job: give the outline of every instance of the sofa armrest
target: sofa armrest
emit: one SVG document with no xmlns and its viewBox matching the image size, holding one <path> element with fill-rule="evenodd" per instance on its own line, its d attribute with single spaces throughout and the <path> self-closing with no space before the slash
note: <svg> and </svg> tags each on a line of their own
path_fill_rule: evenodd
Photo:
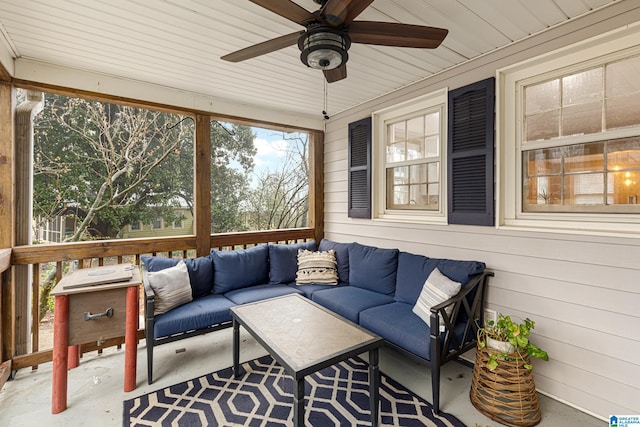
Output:
<svg viewBox="0 0 640 427">
<path fill-rule="evenodd" d="M 155 294 L 152 288 L 149 283 L 148 276 L 148 272 L 146 267 L 143 263 L 141 270 L 145 296 L 145 319 L 154 319 L 155 298 Z"/>
<path fill-rule="evenodd" d="M 430 325 L 430 332 L 432 344 L 432 352 L 437 351 L 440 356 L 436 359 L 443 363 L 448 360 L 457 357 L 474 346 L 478 328 L 483 322 L 483 311 L 485 296 L 485 291 L 489 278 L 494 276 L 493 272 L 485 270 L 484 272 L 473 276 L 457 295 L 431 308 Z M 456 327 L 464 321 L 464 330 L 456 335 Z M 451 313 L 447 314 L 446 309 L 451 307 Z"/>
</svg>

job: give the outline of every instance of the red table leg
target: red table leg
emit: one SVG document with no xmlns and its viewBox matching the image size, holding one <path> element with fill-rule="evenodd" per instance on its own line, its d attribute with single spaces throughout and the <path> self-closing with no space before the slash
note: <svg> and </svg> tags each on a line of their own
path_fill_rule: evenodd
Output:
<svg viewBox="0 0 640 427">
<path fill-rule="evenodd" d="M 68 323 L 69 297 L 66 295 L 57 295 L 54 304 L 53 367 L 52 390 L 52 414 L 56 414 L 64 411 L 67 407 L 67 368 L 68 346 Z"/>
<path fill-rule="evenodd" d="M 138 306 L 139 302 L 138 297 L 138 285 L 128 287 L 126 291 L 126 318 L 125 341 L 125 369 L 124 392 L 133 391 L 136 387 L 137 342 L 137 335 L 139 311 Z"/>
<path fill-rule="evenodd" d="M 68 347 L 68 370 L 73 369 L 79 366 L 80 358 L 81 346 L 79 345 L 73 345 Z"/>
</svg>

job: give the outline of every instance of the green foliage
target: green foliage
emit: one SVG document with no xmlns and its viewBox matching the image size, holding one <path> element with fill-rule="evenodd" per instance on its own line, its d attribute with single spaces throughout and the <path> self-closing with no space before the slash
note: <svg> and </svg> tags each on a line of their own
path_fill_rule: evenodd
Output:
<svg viewBox="0 0 640 427">
<path fill-rule="evenodd" d="M 500 360 L 510 361 L 517 360 L 523 360 L 526 355 L 548 361 L 549 358 L 547 352 L 540 349 L 534 344 L 530 342 L 529 337 L 531 332 L 534 328 L 535 322 L 527 318 L 521 323 L 514 322 L 509 315 L 498 314 L 497 321 L 491 321 L 484 327 L 478 329 L 478 349 L 483 350 L 487 345 L 487 339 L 490 338 L 498 341 L 507 342 L 514 346 L 516 350 L 512 353 L 500 352 L 492 352 L 486 365 L 491 371 L 496 369 Z M 533 369 L 533 365 L 525 364 L 524 367 L 528 369 Z"/>
</svg>

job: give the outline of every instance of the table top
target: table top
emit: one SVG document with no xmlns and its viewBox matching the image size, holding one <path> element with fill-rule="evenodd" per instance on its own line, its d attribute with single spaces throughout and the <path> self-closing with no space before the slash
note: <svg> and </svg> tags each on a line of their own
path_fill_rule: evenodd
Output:
<svg viewBox="0 0 640 427">
<path fill-rule="evenodd" d="M 95 267 L 76 270 L 64 276 L 57 284 L 51 293 L 52 296 L 61 295 L 68 295 L 127 287 L 141 284 L 140 273 L 139 268 L 130 264 L 118 264 L 114 265 Z"/>
<path fill-rule="evenodd" d="M 260 341 L 281 364 L 296 376 L 303 376 L 369 350 L 380 347 L 383 342 L 382 338 L 366 330 L 300 295 L 294 294 L 237 306 L 230 308 L 233 317 Z"/>
</svg>

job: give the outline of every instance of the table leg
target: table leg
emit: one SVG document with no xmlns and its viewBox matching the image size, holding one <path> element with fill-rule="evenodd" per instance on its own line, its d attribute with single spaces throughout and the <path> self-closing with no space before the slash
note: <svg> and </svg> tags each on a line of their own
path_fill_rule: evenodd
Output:
<svg viewBox="0 0 640 427">
<path fill-rule="evenodd" d="M 56 414 L 64 411 L 67 407 L 67 368 L 68 346 L 68 323 L 69 297 L 66 295 L 59 295 L 55 297 L 54 305 L 53 364 L 52 393 L 52 414 Z"/>
<path fill-rule="evenodd" d="M 305 423 L 304 405 L 305 391 L 305 382 L 304 377 L 297 380 L 294 389 L 294 406 L 293 425 L 297 427 L 304 427 Z"/>
<path fill-rule="evenodd" d="M 234 317 L 233 320 L 233 373 L 235 378 L 238 378 L 240 376 L 239 367 L 239 356 L 240 346 L 239 329 L 240 325 Z"/>
<path fill-rule="evenodd" d="M 126 316 L 125 339 L 125 361 L 124 384 L 124 391 L 127 392 L 133 391 L 136 387 L 137 350 L 137 333 L 139 317 L 138 300 L 139 302 L 138 291 L 138 285 L 126 288 Z"/>
<path fill-rule="evenodd" d="M 370 398 L 371 418 L 372 426 L 377 426 L 379 417 L 379 390 L 380 376 L 378 354 L 378 348 L 369 351 L 369 364 Z"/>
<path fill-rule="evenodd" d="M 73 345 L 68 347 L 68 361 L 67 366 L 69 370 L 75 368 L 79 366 L 80 359 L 81 347 L 80 345 Z"/>
</svg>

